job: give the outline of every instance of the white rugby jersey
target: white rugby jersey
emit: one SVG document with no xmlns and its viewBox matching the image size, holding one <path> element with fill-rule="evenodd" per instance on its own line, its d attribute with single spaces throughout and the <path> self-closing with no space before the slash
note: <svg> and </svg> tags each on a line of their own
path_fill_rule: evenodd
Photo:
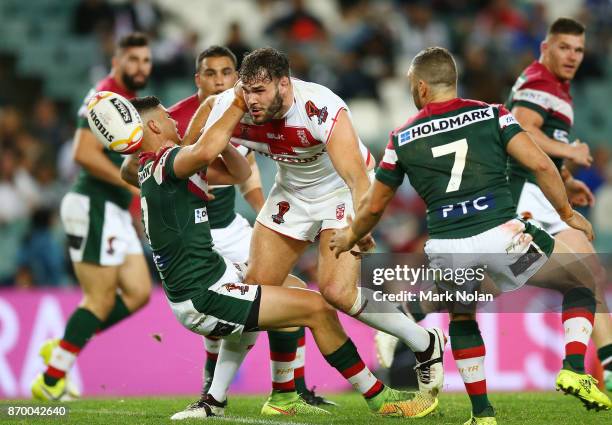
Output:
<svg viewBox="0 0 612 425">
<path fill-rule="evenodd" d="M 326 150 L 326 145 L 329 140 L 339 113 L 343 109 L 350 113 L 344 101 L 327 88 L 321 85 L 292 78 L 294 101 L 292 106 L 283 118 L 275 119 L 260 125 L 254 124 L 247 113 L 234 130 L 231 142 L 244 146 L 276 161 L 278 166 L 276 183 L 300 198 L 307 200 L 322 197 L 346 185 L 336 171 Z M 230 106 L 234 97 L 233 88 L 218 95 L 205 126 L 205 130 L 212 126 Z M 359 139 L 359 147 L 367 166 L 373 160 L 367 149 Z"/>
</svg>

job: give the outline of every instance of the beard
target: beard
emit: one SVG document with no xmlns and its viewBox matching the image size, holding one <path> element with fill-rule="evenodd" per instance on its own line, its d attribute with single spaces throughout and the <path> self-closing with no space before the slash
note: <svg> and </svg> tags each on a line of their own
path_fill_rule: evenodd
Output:
<svg viewBox="0 0 612 425">
<path fill-rule="evenodd" d="M 129 75 L 125 73 L 121 74 L 121 79 L 126 88 L 131 91 L 137 91 L 142 89 L 145 88 L 148 82 L 148 77 L 146 77 L 140 82 L 135 81 L 134 76 Z"/>
<path fill-rule="evenodd" d="M 275 118 L 275 116 L 281 111 L 283 104 L 283 100 L 282 98 L 277 87 L 275 95 L 270 105 L 266 108 L 265 112 L 262 117 L 258 118 L 259 119 L 252 118 L 256 124 L 260 124 L 265 123 Z"/>
</svg>

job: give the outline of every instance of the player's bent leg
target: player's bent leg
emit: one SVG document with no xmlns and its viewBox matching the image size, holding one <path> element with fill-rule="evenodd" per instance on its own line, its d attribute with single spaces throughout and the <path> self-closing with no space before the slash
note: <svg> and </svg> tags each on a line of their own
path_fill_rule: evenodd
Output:
<svg viewBox="0 0 612 425">
<path fill-rule="evenodd" d="M 124 262 L 118 268 L 118 286 L 122 292 L 116 292 L 114 296 L 114 304 L 106 319 L 100 324 L 100 330 L 102 331 L 107 329 L 126 318 L 147 304 L 149 300 L 152 288 L 152 285 L 149 272 L 144 256 L 141 254 L 134 254 L 126 255 Z"/>
<path fill-rule="evenodd" d="M 586 259 L 589 263 L 589 268 L 593 271 L 595 279 L 595 294 L 597 302 L 597 311 L 596 311 L 593 331 L 591 336 L 598 350 L 598 357 L 604 369 L 604 376 L 605 386 L 608 391 L 612 391 L 612 321 L 605 297 L 605 291 L 607 282 L 605 269 L 601 265 L 593 246 L 582 232 L 575 229 L 568 229 L 555 234 L 555 238 L 565 243 L 574 251 L 578 253 L 593 254 Z"/>
<path fill-rule="evenodd" d="M 575 396 L 584 404 L 587 409 L 606 410 L 612 408 L 612 403 L 606 394 L 602 393 L 597 387 L 597 381 L 591 376 L 585 373 L 584 366 L 584 360 L 593 325 L 596 302 L 594 293 L 595 285 L 595 278 L 588 264 L 584 261 L 584 257 L 575 253 L 562 241 L 556 239 L 553 254 L 548 261 L 533 277 L 530 283 L 543 287 L 552 287 L 563 293 L 562 320 L 564 328 L 565 356 L 562 369 L 557 376 L 556 383 L 556 389 Z"/>
<path fill-rule="evenodd" d="M 67 374 L 71 368 L 80 352 L 106 319 L 110 313 L 115 303 L 115 294 L 118 283 L 118 268 L 114 266 L 102 266 L 95 264 L 77 262 L 73 263 L 76 275 L 84 294 L 82 302 L 68 320 L 63 339 L 47 341 L 41 348 L 40 353 L 47 368 L 45 372 L 37 376 L 32 385 L 32 394 L 34 398 L 45 400 L 64 400 L 77 398 L 79 394 L 67 379 Z"/>
<path fill-rule="evenodd" d="M 111 311 L 115 303 L 115 296 L 118 286 L 119 267 L 115 266 L 105 266 L 89 263 L 79 262 L 81 263 L 73 263 L 74 271 L 80 286 L 83 292 L 83 298 L 79 307 L 89 310 L 101 320 L 105 320 Z"/>
<path fill-rule="evenodd" d="M 133 313 L 146 305 L 149 301 L 152 289 L 152 284 L 148 267 L 145 259 L 142 254 L 126 255 L 124 263 L 119 268 L 119 284 L 124 302 L 129 311 Z"/>
<path fill-rule="evenodd" d="M 372 413 L 387 416 L 422 417 L 432 412 L 438 406 L 438 400 L 427 393 L 415 393 L 393 390 L 374 377 L 362 361 L 355 346 L 342 329 L 335 310 L 316 292 L 305 290 L 278 288 L 267 286 L 262 288 L 259 315 L 259 329 L 280 327 L 295 324 L 309 327 L 321 352 L 331 366 L 337 369 L 352 385 L 356 390 L 362 393 Z M 296 296 L 295 291 L 304 291 Z"/>
<path fill-rule="evenodd" d="M 442 389 L 443 381 L 443 368 L 442 363 L 443 351 L 446 339 L 441 330 L 437 329 L 427 330 L 416 323 L 402 311 L 400 306 L 390 302 L 374 300 L 373 290 L 357 286 L 359 270 L 359 263 L 354 256 L 349 253 L 343 253 L 337 259 L 329 248 L 329 242 L 332 235 L 332 230 L 323 230 L 320 235 L 319 264 L 318 272 L 320 291 L 329 303 L 360 321 L 374 328 L 400 338 L 415 354 L 417 361 L 416 371 L 421 391 L 429 391 L 435 396 Z"/>
</svg>

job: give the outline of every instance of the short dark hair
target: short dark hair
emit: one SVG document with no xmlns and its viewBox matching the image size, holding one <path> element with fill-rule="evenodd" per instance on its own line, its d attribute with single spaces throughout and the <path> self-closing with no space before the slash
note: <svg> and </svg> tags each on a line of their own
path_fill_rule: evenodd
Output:
<svg viewBox="0 0 612 425">
<path fill-rule="evenodd" d="M 571 18 L 562 17 L 555 20 L 551 25 L 548 30 L 548 35 L 563 34 L 580 35 L 584 34 L 586 28 L 583 24 Z"/>
<path fill-rule="evenodd" d="M 133 47 L 144 47 L 149 45 L 149 41 L 147 36 L 143 33 L 138 32 L 134 32 L 125 35 L 120 38 L 117 43 L 117 49 L 123 49 Z"/>
<path fill-rule="evenodd" d="M 149 111 L 158 107 L 161 103 L 159 99 L 155 96 L 145 96 L 143 97 L 138 97 L 130 100 L 130 101 L 137 111 L 141 115 Z"/>
<path fill-rule="evenodd" d="M 450 52 L 446 49 L 442 47 L 430 47 L 421 51 L 413 58 L 411 66 L 411 71 L 417 78 L 421 79 L 431 85 L 436 85 L 455 86 L 457 81 L 457 70 L 455 62 Z"/>
<path fill-rule="evenodd" d="M 290 76 L 290 67 L 287 55 L 277 50 L 270 47 L 256 49 L 244 57 L 239 73 L 241 80 L 246 83 L 262 80 L 272 80 Z"/>
<path fill-rule="evenodd" d="M 196 60 L 196 72 L 199 72 L 202 62 L 205 58 L 214 57 L 230 57 L 235 69 L 237 66 L 237 59 L 234 53 L 228 48 L 224 46 L 217 45 L 213 45 L 202 51 L 198 56 Z"/>
</svg>

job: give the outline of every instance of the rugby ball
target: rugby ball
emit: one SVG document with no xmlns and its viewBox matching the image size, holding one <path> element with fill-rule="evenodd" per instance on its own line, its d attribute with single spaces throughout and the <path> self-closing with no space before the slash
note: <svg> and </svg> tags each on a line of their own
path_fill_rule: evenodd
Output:
<svg viewBox="0 0 612 425">
<path fill-rule="evenodd" d="M 87 105 L 87 116 L 89 127 L 99 141 L 108 149 L 115 152 L 123 154 L 130 154 L 139 149 L 142 142 L 143 134 L 143 128 L 142 121 L 140 116 L 132 104 L 124 97 L 116 93 L 108 91 L 101 91 L 94 94 L 90 99 Z"/>
</svg>

